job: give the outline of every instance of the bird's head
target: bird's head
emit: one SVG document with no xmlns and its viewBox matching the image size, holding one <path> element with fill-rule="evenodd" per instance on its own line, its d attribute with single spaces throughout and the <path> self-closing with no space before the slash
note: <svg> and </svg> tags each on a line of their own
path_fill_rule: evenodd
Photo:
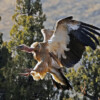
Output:
<svg viewBox="0 0 100 100">
<path fill-rule="evenodd" d="M 17 49 L 25 52 L 32 53 L 34 50 L 34 48 L 31 48 L 27 46 L 24 44 L 17 46 Z"/>
<path fill-rule="evenodd" d="M 39 53 L 41 51 L 41 47 L 42 49 L 41 43 L 37 42 L 35 42 L 30 46 L 32 47 L 29 47 L 24 44 L 17 46 L 17 49 L 23 51 L 30 53 L 38 51 Z"/>
</svg>

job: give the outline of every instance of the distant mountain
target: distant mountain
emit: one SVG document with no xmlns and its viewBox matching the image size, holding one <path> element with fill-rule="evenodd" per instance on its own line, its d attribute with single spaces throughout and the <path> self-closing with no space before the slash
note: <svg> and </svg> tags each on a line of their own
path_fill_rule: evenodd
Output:
<svg viewBox="0 0 100 100">
<path fill-rule="evenodd" d="M 14 14 L 15 4 L 15 0 L 0 0 L 0 15 L 2 18 L 2 20 L 0 22 L 0 32 L 4 33 L 4 37 L 3 35 L 4 40 L 9 40 L 9 33 L 11 28 L 13 24 L 12 19 L 12 15 Z"/>
<path fill-rule="evenodd" d="M 41 0 L 43 5 L 41 6 L 43 6 L 43 10 L 47 17 L 47 21 L 44 23 L 45 27 L 45 28 L 49 28 L 52 29 L 55 24 L 56 21 L 61 18 L 66 17 L 72 15 L 70 16 L 74 16 L 74 19 L 84 21 L 97 26 L 100 27 L 100 0 Z M 15 0 L 1 0 L 0 5 L 0 16 L 2 17 L 2 21 L 0 23 L 0 32 L 4 33 L 4 40 L 9 40 L 9 33 L 11 28 L 13 24 L 12 20 L 11 19 L 12 15 L 14 14 L 15 6 Z"/>
</svg>

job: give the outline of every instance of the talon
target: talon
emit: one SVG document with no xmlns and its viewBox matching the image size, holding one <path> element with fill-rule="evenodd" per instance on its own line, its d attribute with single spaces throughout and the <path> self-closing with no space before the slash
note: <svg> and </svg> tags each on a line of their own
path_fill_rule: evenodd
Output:
<svg viewBox="0 0 100 100">
<path fill-rule="evenodd" d="M 29 76 L 31 74 L 29 73 L 19 73 L 19 75 L 25 76 Z"/>
</svg>

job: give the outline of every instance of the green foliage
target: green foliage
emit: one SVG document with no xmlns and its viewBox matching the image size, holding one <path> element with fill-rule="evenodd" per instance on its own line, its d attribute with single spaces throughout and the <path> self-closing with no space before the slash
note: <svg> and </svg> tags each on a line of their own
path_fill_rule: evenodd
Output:
<svg viewBox="0 0 100 100">
<path fill-rule="evenodd" d="M 15 13 L 12 17 L 14 24 L 10 32 L 10 41 L 7 43 L 2 41 L 2 38 L 0 38 L 0 43 L 2 43 L 3 45 L 0 44 L 0 47 L 6 48 L 6 52 L 3 48 L 2 55 L 3 53 L 3 58 L 2 63 L 6 61 L 5 65 L 0 69 L 0 76 L 1 74 L 0 83 L 0 89 L 1 91 L 1 87 L 5 92 L 5 99 L 8 100 L 19 100 L 17 99 L 24 100 L 51 100 L 60 100 L 64 97 L 68 97 L 66 96 L 64 96 L 64 92 L 59 92 L 58 90 L 54 90 L 51 80 L 49 80 L 50 78 L 50 76 L 47 77 L 43 80 L 37 81 L 39 82 L 32 80 L 34 79 L 30 76 L 28 77 L 20 76 L 19 73 L 23 73 L 25 68 L 34 68 L 36 62 L 34 59 L 32 54 L 30 54 L 23 52 L 17 50 L 16 47 L 17 46 L 21 44 L 25 44 L 29 46 L 34 42 L 37 41 L 42 41 L 43 39 L 41 32 L 41 29 L 44 28 L 43 23 L 46 19 L 45 15 L 43 14 L 42 7 L 40 0 L 35 0 L 33 3 L 33 0 L 16 0 L 16 8 Z M 7 52 L 7 56 L 6 54 Z"/>
<path fill-rule="evenodd" d="M 45 99 L 49 100 L 54 97 L 55 93 L 57 93 L 57 91 L 53 91 L 53 87 L 50 80 L 41 80 L 38 82 L 34 81 L 31 76 L 29 77 L 22 77 L 18 74 L 25 71 L 23 70 L 26 68 L 34 68 L 36 62 L 34 59 L 32 54 L 30 54 L 16 50 L 16 46 L 20 45 L 21 44 L 25 44 L 29 46 L 35 41 L 42 41 L 43 37 L 42 38 L 41 30 L 44 26 L 43 27 L 43 23 L 46 19 L 45 15 L 43 14 L 42 7 L 40 0 L 37 0 L 33 2 L 33 0 L 17 0 L 16 8 L 15 13 L 12 18 L 15 23 L 12 28 L 10 32 L 10 36 L 11 40 L 6 44 L 5 44 L 9 51 L 11 55 L 4 57 L 3 61 L 5 61 L 6 57 L 9 57 L 13 58 L 8 60 L 6 65 L 4 66 L 2 70 L 2 74 L 5 80 L 6 81 L 2 82 L 2 88 L 4 85 L 4 88 L 6 92 L 5 98 L 8 100 L 19 100 L 17 99 L 24 100 L 35 100 L 39 98 L 41 100 L 45 100 Z M 4 50 L 3 53 L 4 55 Z"/>
<path fill-rule="evenodd" d="M 79 67 L 77 71 L 74 69 L 73 68 L 69 70 L 68 74 L 65 76 L 69 77 L 70 80 L 73 84 L 73 86 L 76 92 L 79 93 L 83 94 L 83 97 L 86 97 L 92 100 L 93 98 L 93 100 L 97 100 L 100 96 L 100 47 L 97 47 L 97 48 L 94 52 L 91 48 L 87 47 L 83 57 L 81 67 Z M 82 88 L 87 88 L 85 89 L 85 93 L 86 94 L 82 93 Z M 100 42 L 100 38 L 98 38 L 99 40 Z"/>
<path fill-rule="evenodd" d="M 6 42 L 4 43 L 2 38 L 3 34 L 1 32 L 0 35 L 0 68 L 4 67 L 7 63 L 10 58 L 11 60 L 11 52 L 10 54 L 6 46 Z"/>
<path fill-rule="evenodd" d="M 4 44 L 2 37 L 3 35 L 4 34 L 0 33 L 0 100 L 4 100 L 5 86 L 4 82 L 5 84 L 5 79 L 4 74 L 5 68 L 8 62 L 8 61 L 12 59 L 11 57 L 11 53 L 9 53 L 6 45 L 7 45 L 6 41 Z"/>
<path fill-rule="evenodd" d="M 12 18 L 15 22 L 15 23 L 12 28 L 10 33 L 11 39 L 11 40 L 8 44 L 8 48 L 10 52 L 12 52 L 14 56 L 18 63 L 19 61 L 23 62 L 19 65 L 16 66 L 19 66 L 30 67 L 34 66 L 34 63 L 32 55 L 30 54 L 25 53 L 18 51 L 15 50 L 16 46 L 20 45 L 21 44 L 25 44 L 29 46 L 35 41 L 41 41 L 42 39 L 41 29 L 44 27 L 43 24 L 43 23 L 46 19 L 45 16 L 42 11 L 42 6 L 40 0 L 36 0 L 34 3 L 32 0 L 17 0 L 17 3 L 15 13 Z"/>
</svg>

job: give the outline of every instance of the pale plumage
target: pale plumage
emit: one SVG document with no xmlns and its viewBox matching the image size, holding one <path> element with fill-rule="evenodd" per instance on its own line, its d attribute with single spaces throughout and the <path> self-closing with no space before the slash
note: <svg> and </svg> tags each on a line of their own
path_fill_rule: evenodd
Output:
<svg viewBox="0 0 100 100">
<path fill-rule="evenodd" d="M 95 34 L 99 36 L 100 36 L 100 32 L 99 34 L 96 30 L 100 31 L 100 28 L 94 27 L 96 26 L 91 25 L 78 21 L 73 20 L 73 17 L 71 16 L 66 18 L 65 18 L 58 21 L 57 22 L 54 30 L 44 29 L 41 30 L 42 33 L 44 38 L 44 41 L 39 43 L 40 42 L 33 43 L 30 48 L 24 45 L 21 45 L 17 47 L 21 50 L 27 51 L 25 52 L 33 53 L 34 57 L 38 62 L 31 72 L 30 73 L 32 76 L 34 80 L 36 80 L 43 79 L 48 71 L 52 76 L 53 80 L 53 82 L 56 86 L 58 88 L 68 89 L 72 88 L 68 81 L 62 72 L 62 70 L 61 70 L 63 66 L 68 67 L 66 68 L 72 67 L 80 60 L 85 49 L 85 46 L 90 46 L 94 51 L 96 48 L 95 42 L 98 46 L 99 42 L 95 36 L 93 35 Z"/>
</svg>

